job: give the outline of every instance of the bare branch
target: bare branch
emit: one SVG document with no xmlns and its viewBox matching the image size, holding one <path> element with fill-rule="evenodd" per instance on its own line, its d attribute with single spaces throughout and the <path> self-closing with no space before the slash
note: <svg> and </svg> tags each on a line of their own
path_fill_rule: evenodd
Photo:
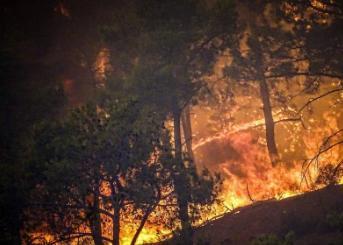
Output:
<svg viewBox="0 0 343 245">
<path fill-rule="evenodd" d="M 273 123 L 276 124 L 284 122 L 289 122 L 300 121 L 304 129 L 305 128 L 306 128 L 302 118 L 301 116 L 297 118 L 287 118 L 278 120 Z"/>
<path fill-rule="evenodd" d="M 298 111 L 298 113 L 302 112 L 306 107 L 315 101 L 320 99 L 333 93 L 340 92 L 338 91 L 343 91 L 343 88 L 336 88 L 338 89 L 331 90 L 324 93 L 314 98 L 309 99 Z"/>
<path fill-rule="evenodd" d="M 341 132 L 343 132 L 343 129 L 340 129 L 332 135 L 328 137 L 328 139 L 324 141 L 322 145 L 320 146 L 319 150 L 315 156 L 311 158 L 307 164 L 306 165 L 307 160 L 304 161 L 303 167 L 302 180 L 300 181 L 303 181 L 303 179 L 306 179 L 306 174 L 308 171 L 313 162 L 315 162 L 316 161 L 318 165 L 318 163 L 320 155 L 324 153 L 341 144 L 343 144 L 343 140 L 341 140 L 327 147 L 323 147 L 328 143 L 331 138 L 335 136 Z"/>
<path fill-rule="evenodd" d="M 332 78 L 339 79 L 343 79 L 343 76 L 338 74 L 334 74 L 321 72 L 314 73 L 306 72 L 290 72 L 288 73 L 281 74 L 265 75 L 266 80 L 267 79 L 280 78 L 289 77 L 304 76 L 315 77 L 319 76 Z"/>
</svg>

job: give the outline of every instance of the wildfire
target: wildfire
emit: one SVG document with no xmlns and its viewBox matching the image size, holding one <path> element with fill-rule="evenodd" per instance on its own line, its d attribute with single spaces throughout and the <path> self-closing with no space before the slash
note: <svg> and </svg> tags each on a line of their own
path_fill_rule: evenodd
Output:
<svg viewBox="0 0 343 245">
<path fill-rule="evenodd" d="M 340 117 L 337 113 L 329 110 L 324 110 L 321 120 L 308 116 L 309 129 L 300 134 L 301 124 L 297 123 L 290 129 L 286 127 L 281 129 L 286 132 L 294 131 L 301 136 L 295 139 L 299 147 L 289 144 L 280 154 L 286 155 L 290 152 L 294 155 L 301 144 L 302 157 L 294 157 L 297 159 L 284 159 L 274 168 L 270 162 L 264 138 L 260 133 L 264 126 L 264 118 L 260 118 L 235 124 L 214 133 L 203 133 L 199 135 L 204 137 L 195 137 L 193 147 L 195 161 L 198 167 L 207 167 L 214 172 L 220 172 L 224 179 L 222 192 L 219 197 L 220 201 L 201 213 L 202 219 L 194 225 L 200 225 L 211 219 L 218 217 L 239 207 L 259 201 L 270 199 L 282 199 L 303 193 L 325 185 L 315 183 L 320 170 L 319 165 L 311 165 L 304 174 L 304 159 L 311 159 L 318 151 L 324 139 L 339 129 L 338 121 Z M 137 239 L 137 245 L 146 242 L 156 242 L 162 237 L 167 237 L 172 232 L 168 228 L 156 225 L 148 221 Z M 99 86 L 103 86 L 106 72 L 108 68 L 108 49 L 102 49 L 95 64 L 97 69 L 95 73 Z M 121 244 L 125 245 L 130 243 L 137 226 L 128 216 L 121 224 Z M 319 156 L 321 157 L 317 160 L 324 164 L 341 162 L 342 148 L 337 147 Z M 276 122 L 285 118 L 281 110 L 274 110 L 273 118 Z M 66 92 L 73 90 L 73 81 L 67 79 L 64 84 Z M 104 236 L 111 237 L 111 227 L 107 227 L 109 231 L 104 230 Z M 46 241 L 52 240 L 52 235 L 45 234 Z M 150 219 L 151 221 L 159 215 L 157 211 Z M 343 184 L 342 176 L 337 182 Z M 295 112 L 290 106 L 287 110 Z M 104 187 L 104 195 L 106 195 L 106 187 Z M 195 124 L 195 117 L 191 124 Z"/>
<path fill-rule="evenodd" d="M 314 165 L 312 161 L 320 149 L 330 146 L 331 142 L 326 142 L 327 146 L 321 146 L 322 142 L 330 135 L 339 130 L 339 124 L 340 112 L 330 111 L 324 110 L 322 118 L 309 119 L 310 125 L 307 130 L 301 130 L 301 125 L 292 125 L 292 129 L 283 128 L 285 131 L 289 131 L 292 136 L 292 131 L 296 130 L 299 135 L 295 143 L 303 146 L 299 148 L 290 143 L 285 148 L 284 153 L 291 151 L 294 159 L 288 159 L 286 158 L 275 167 L 271 165 L 263 139 L 257 131 L 264 122 L 264 119 L 258 119 L 232 127 L 230 130 L 224 130 L 214 135 L 199 140 L 194 145 L 195 159 L 202 165 L 210 168 L 214 171 L 220 172 L 225 177 L 222 195 L 220 196 L 222 203 L 214 206 L 209 214 L 204 215 L 204 220 L 208 220 L 225 212 L 229 212 L 240 206 L 248 205 L 253 202 L 269 199 L 275 199 L 279 200 L 306 192 L 324 187 L 324 184 L 316 181 L 320 174 L 321 168 L 326 166 L 331 163 L 336 164 L 342 161 L 342 149 L 339 147 L 333 148 L 329 151 L 325 152 L 318 157 Z M 277 112 L 274 115 L 275 121 L 282 119 L 281 113 Z M 341 176 L 337 183 L 343 183 L 343 179 Z M 308 166 L 305 172 L 303 166 Z M 222 151 L 226 151 L 225 155 Z"/>
<path fill-rule="evenodd" d="M 279 200 L 323 187 L 325 185 L 314 183 L 319 173 L 319 167 L 314 165 L 309 168 L 305 175 L 303 171 L 303 160 L 296 160 L 280 163 L 275 168 L 271 165 L 265 145 L 259 141 L 260 136 L 256 133 L 252 132 L 252 129 L 259 129 L 264 122 L 262 118 L 233 127 L 231 130 L 223 131 L 214 135 L 198 140 L 193 146 L 194 153 L 196 162 L 199 166 L 203 165 L 210 166 L 212 171 L 220 172 L 224 178 L 223 188 L 219 198 L 220 202 L 213 205 L 201 214 L 202 219 L 194 225 L 201 225 L 226 213 L 234 211 L 236 208 L 260 201 L 270 199 L 275 199 Z M 319 127 L 310 131 L 306 131 L 302 136 L 304 146 L 303 150 L 308 158 L 312 158 L 318 150 L 318 146 L 326 136 L 331 134 L 338 129 L 337 115 L 333 115 L 329 113 L 324 113 L 323 127 Z M 162 237 L 167 237 L 172 232 L 168 228 L 161 226 L 154 225 L 153 222 L 147 222 L 138 239 L 136 244 L 142 244 L 145 242 L 156 242 Z M 125 245 L 130 243 L 137 225 L 130 221 L 130 217 L 126 217 L 122 223 L 121 238 L 121 244 Z M 341 160 L 341 149 L 338 147 L 327 153 L 322 155 L 320 161 L 324 163 L 335 163 Z M 105 230 L 105 235 L 110 237 L 111 234 Z M 343 184 L 343 178 L 341 177 L 338 182 Z M 282 117 L 276 113 L 277 120 Z M 156 213 L 149 220 L 156 218 Z M 106 194 L 106 187 L 104 187 L 104 194 Z"/>
<path fill-rule="evenodd" d="M 232 212 L 236 208 L 250 204 L 254 202 L 270 199 L 274 199 L 279 200 L 304 193 L 305 192 L 324 187 L 324 185 L 319 183 L 314 183 L 319 173 L 319 167 L 314 165 L 310 167 L 305 174 L 303 170 L 303 160 L 296 160 L 280 163 L 275 168 L 271 165 L 265 145 L 259 143 L 258 137 L 251 132 L 251 129 L 264 124 L 264 119 L 259 119 L 247 123 L 236 126 L 233 130 L 227 131 L 223 131 L 217 134 L 198 140 L 193 146 L 196 162 L 200 165 L 207 161 L 209 166 L 215 166 L 211 170 L 220 172 L 224 177 L 223 189 L 219 198 L 221 201 L 215 204 L 202 213 L 202 219 L 194 225 L 200 225 L 206 223 L 206 221 L 219 217 L 228 212 Z M 337 117 L 328 113 L 324 115 L 325 120 L 322 122 L 326 127 L 313 131 L 307 132 L 302 136 L 303 140 L 306 144 L 304 150 L 306 154 L 307 158 L 311 158 L 318 150 L 318 146 L 325 136 L 330 134 L 338 129 Z M 140 237 L 138 244 L 145 242 L 153 242 L 158 240 L 156 230 L 161 228 L 152 226 L 145 228 Z M 341 157 L 341 151 L 339 147 L 320 157 L 324 165 L 330 162 L 335 163 L 339 161 Z M 128 236 L 123 236 L 122 243 L 127 245 L 130 240 Z M 225 156 L 219 152 L 224 150 L 231 151 Z M 169 231 L 166 228 L 161 230 L 167 235 Z M 338 183 L 343 183 L 343 178 L 341 177 Z M 276 113 L 277 120 L 282 117 Z M 225 159 L 225 157 L 234 155 L 234 157 Z"/>
</svg>

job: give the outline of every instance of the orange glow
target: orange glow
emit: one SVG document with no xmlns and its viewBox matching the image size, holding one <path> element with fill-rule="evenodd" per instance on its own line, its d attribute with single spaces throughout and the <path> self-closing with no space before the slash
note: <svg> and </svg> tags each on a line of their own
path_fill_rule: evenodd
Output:
<svg viewBox="0 0 343 245">
<path fill-rule="evenodd" d="M 96 60 L 94 64 L 94 71 L 95 79 L 97 83 L 97 87 L 104 87 L 105 85 L 105 81 L 107 73 L 110 72 L 111 68 L 110 63 L 109 50 L 106 48 L 102 48 L 98 53 Z"/>
<path fill-rule="evenodd" d="M 204 163 L 211 165 L 211 170 L 220 172 L 224 178 L 223 189 L 219 197 L 220 202 L 210 207 L 209 211 L 201 213 L 202 219 L 193 225 L 200 225 L 213 218 L 220 217 L 225 213 L 233 211 L 235 208 L 243 206 L 259 201 L 270 199 L 282 199 L 324 187 L 314 182 L 320 171 L 315 164 L 311 165 L 304 179 L 302 164 L 303 160 L 296 160 L 280 162 L 276 167 L 272 167 L 263 140 L 253 129 L 259 130 L 264 128 L 255 126 L 262 126 L 265 121 L 261 118 L 235 126 L 230 130 L 225 130 L 194 142 L 193 149 L 196 161 L 200 166 Z M 324 112 L 321 126 L 314 127 L 315 119 L 310 120 L 311 129 L 302 134 L 303 148 L 300 150 L 305 152 L 306 158 L 314 157 L 324 137 L 330 135 L 338 129 L 338 122 L 337 115 L 330 112 Z M 161 225 L 155 225 L 153 221 L 164 212 L 162 208 L 151 215 L 139 236 L 137 244 L 141 244 L 145 242 L 154 242 L 170 236 L 171 230 Z M 125 245 L 130 243 L 138 225 L 132 221 L 129 214 L 125 212 L 125 217 L 121 223 L 121 244 Z M 338 147 L 320 156 L 320 163 L 325 164 L 338 162 L 342 155 L 342 150 Z M 105 237 L 111 238 L 112 226 L 110 220 L 106 220 L 103 231 Z M 102 194 L 109 195 L 109 189 L 104 182 L 101 188 Z M 275 119 L 281 119 L 282 115 L 278 110 L 275 114 Z M 220 156 L 224 150 L 231 152 L 225 156 Z M 343 183 L 343 178 L 340 178 L 339 183 Z M 51 236 L 45 237 L 51 240 Z"/>
</svg>

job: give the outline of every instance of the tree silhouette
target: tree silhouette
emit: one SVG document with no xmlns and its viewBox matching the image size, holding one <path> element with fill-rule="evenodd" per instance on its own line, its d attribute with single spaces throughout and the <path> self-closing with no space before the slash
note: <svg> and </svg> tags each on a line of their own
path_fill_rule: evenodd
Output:
<svg viewBox="0 0 343 245">
<path fill-rule="evenodd" d="M 56 240 L 69 240 L 82 237 L 92 237 L 95 244 L 103 244 L 107 241 L 119 245 L 122 218 L 130 213 L 131 222 L 140 222 L 134 238 L 134 244 L 144 224 L 159 202 L 171 197 L 172 186 L 169 169 L 170 159 L 169 147 L 162 138 L 167 136 L 156 114 L 141 108 L 136 101 L 129 100 L 109 103 L 100 108 L 93 105 L 89 105 L 76 110 L 64 121 L 42 127 L 39 131 L 36 143 L 36 154 L 35 164 L 41 166 L 43 170 L 42 181 L 34 194 L 32 213 L 44 211 L 53 234 L 57 236 Z"/>
</svg>

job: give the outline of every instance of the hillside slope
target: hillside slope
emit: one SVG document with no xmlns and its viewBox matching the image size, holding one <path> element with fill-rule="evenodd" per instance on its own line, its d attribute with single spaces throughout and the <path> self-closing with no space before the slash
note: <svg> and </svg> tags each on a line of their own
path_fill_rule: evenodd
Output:
<svg viewBox="0 0 343 245">
<path fill-rule="evenodd" d="M 213 221 L 199 228 L 195 232 L 195 238 L 196 244 L 217 244 L 238 245 L 251 244 L 252 240 L 264 234 L 273 234 L 279 237 L 283 237 L 292 230 L 295 235 L 295 244 L 317 245 L 328 244 L 342 244 L 342 235 L 337 228 L 333 227 L 328 220 L 329 215 L 333 216 L 335 220 L 337 216 L 343 212 L 343 185 L 327 187 L 323 189 L 311 192 L 279 201 L 275 200 L 262 201 L 235 210 L 235 211 L 225 215 L 221 218 Z"/>
</svg>

